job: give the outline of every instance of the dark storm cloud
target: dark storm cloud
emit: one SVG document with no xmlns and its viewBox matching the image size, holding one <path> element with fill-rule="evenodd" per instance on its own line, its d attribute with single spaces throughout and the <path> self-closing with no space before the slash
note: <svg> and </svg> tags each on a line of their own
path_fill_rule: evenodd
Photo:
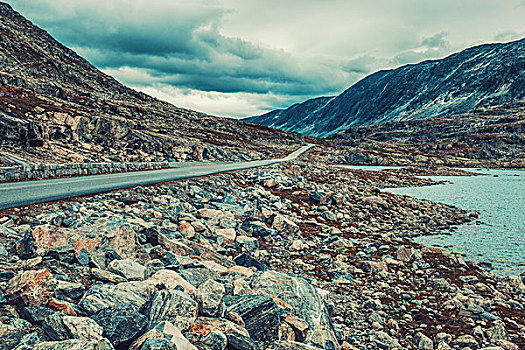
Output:
<svg viewBox="0 0 525 350">
<path fill-rule="evenodd" d="M 38 8 L 40 14 L 60 11 L 53 2 L 38 1 L 39 7 L 32 7 L 25 1 L 12 1 L 22 12 L 36 17 L 39 23 L 52 32 L 58 39 L 77 50 L 99 68 L 105 69 L 125 66 L 144 69 L 158 82 L 202 91 L 265 93 L 270 92 L 295 95 L 316 94 L 344 89 L 346 83 L 345 79 L 333 80 L 337 75 L 328 67 L 317 66 L 313 69 L 303 69 L 291 55 L 282 50 L 261 47 L 240 38 L 226 36 L 220 33 L 220 22 L 226 10 L 197 1 L 189 8 L 172 4 L 159 13 L 145 10 L 150 4 L 139 1 L 134 8 L 123 8 L 116 18 L 114 6 L 97 1 L 92 6 L 69 4 L 64 6 L 74 12 L 64 11 L 63 16 L 52 18 L 31 13 L 31 9 Z M 115 1 L 122 6 L 130 3 L 125 1 Z"/>
</svg>

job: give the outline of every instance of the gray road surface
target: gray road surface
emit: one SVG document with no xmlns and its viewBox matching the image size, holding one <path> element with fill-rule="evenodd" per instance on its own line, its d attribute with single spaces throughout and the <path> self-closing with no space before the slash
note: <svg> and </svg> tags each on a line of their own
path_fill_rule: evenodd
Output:
<svg viewBox="0 0 525 350">
<path fill-rule="evenodd" d="M 43 180 L 6 183 L 0 184 L 0 210 L 40 203 L 99 193 L 141 185 L 147 185 L 187 178 L 202 176 L 224 172 L 264 166 L 287 161 L 293 160 L 313 146 L 307 144 L 284 158 L 258 161 L 217 163 L 198 164 L 181 168 L 177 168 L 109 174 Z"/>
</svg>

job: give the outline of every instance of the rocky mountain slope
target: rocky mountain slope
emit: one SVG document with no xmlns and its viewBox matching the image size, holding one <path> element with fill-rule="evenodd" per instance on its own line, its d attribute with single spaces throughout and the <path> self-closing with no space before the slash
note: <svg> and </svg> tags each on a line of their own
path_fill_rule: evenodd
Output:
<svg viewBox="0 0 525 350">
<path fill-rule="evenodd" d="M 474 108 L 491 106 L 525 99 L 525 39 L 503 44 L 489 44 L 473 47 L 440 60 L 432 60 L 413 65 L 407 65 L 394 70 L 379 71 L 358 82 L 320 108 L 311 109 L 312 99 L 283 111 L 274 111 L 261 116 L 250 117 L 245 120 L 253 122 L 315 136 L 326 136 L 347 128 L 370 125 L 381 122 L 407 120 L 450 115 L 464 113 Z"/>
<path fill-rule="evenodd" d="M 187 160 L 228 160 L 258 158 L 287 152 L 290 145 L 298 143 L 301 138 L 296 135 L 234 120 L 218 118 L 177 107 L 126 87 L 97 69 L 84 59 L 52 38 L 48 33 L 34 25 L 5 3 L 0 2 L 0 150 L 4 155 L 17 156 L 26 161 L 39 163 L 44 162 Z"/>
<path fill-rule="evenodd" d="M 370 126 L 351 128 L 330 136 L 334 140 L 342 156 L 338 161 L 346 164 L 389 165 L 440 165 L 478 167 L 525 168 L 525 101 L 492 107 L 476 109 L 468 113 L 453 116 L 381 123 Z"/>
</svg>

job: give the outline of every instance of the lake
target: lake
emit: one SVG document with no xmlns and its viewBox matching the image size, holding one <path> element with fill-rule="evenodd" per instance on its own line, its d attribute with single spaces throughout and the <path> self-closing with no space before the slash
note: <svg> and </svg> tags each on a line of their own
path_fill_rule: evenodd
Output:
<svg viewBox="0 0 525 350">
<path fill-rule="evenodd" d="M 464 169 L 484 174 L 484 176 L 430 176 L 437 181 L 447 181 L 447 184 L 419 187 L 385 189 L 385 191 L 448 204 L 471 211 L 476 211 L 480 213 L 477 224 L 473 223 L 458 226 L 451 234 L 419 237 L 416 241 L 423 244 L 444 247 L 448 250 L 463 254 L 467 259 L 477 262 L 488 262 L 492 264 L 495 272 L 499 275 L 521 274 L 525 269 L 525 171 L 510 170 Z"/>
</svg>

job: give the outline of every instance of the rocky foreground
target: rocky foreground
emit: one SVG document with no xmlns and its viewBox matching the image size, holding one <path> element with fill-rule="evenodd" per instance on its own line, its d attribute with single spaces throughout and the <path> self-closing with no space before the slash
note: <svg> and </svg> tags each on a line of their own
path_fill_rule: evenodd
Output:
<svg viewBox="0 0 525 350">
<path fill-rule="evenodd" d="M 407 184 L 427 184 L 432 181 L 401 174 L 344 170 L 323 165 L 316 154 L 309 159 L 265 168 L 113 192 L 108 194 L 2 212 L 0 219 L 0 304 L 0 349 L 180 349 L 492 349 L 525 349 L 525 287 L 522 275 L 501 278 L 446 251 L 413 243 L 410 236 L 435 233 L 474 220 L 477 214 L 440 204 L 379 191 L 380 187 Z"/>
</svg>

